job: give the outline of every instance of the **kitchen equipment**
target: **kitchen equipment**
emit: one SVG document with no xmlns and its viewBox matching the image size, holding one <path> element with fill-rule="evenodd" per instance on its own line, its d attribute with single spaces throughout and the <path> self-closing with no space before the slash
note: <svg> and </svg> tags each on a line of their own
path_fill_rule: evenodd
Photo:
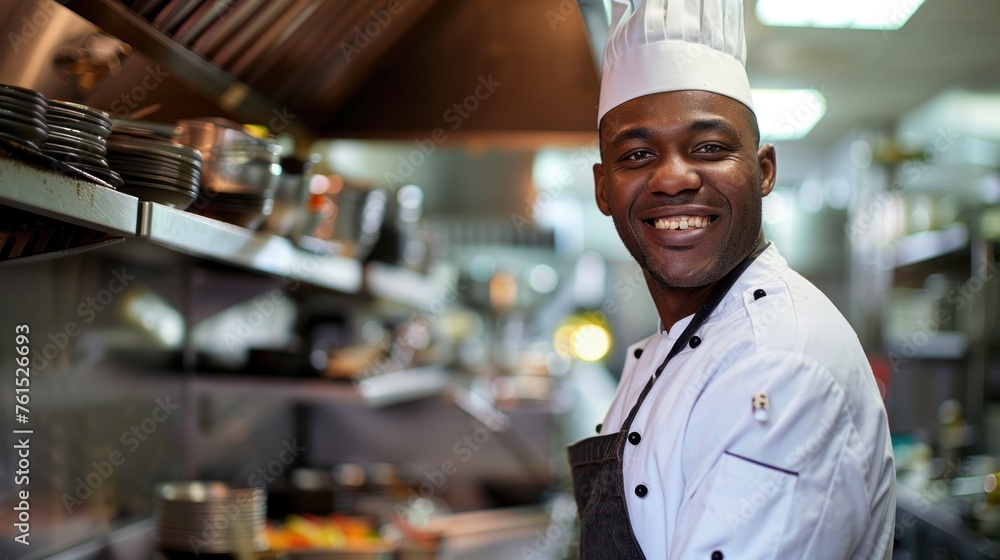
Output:
<svg viewBox="0 0 1000 560">
<path fill-rule="evenodd" d="M 112 119 L 112 124 L 113 132 L 117 134 L 131 136 L 139 138 L 148 138 L 174 140 L 181 134 L 181 128 L 175 124 L 171 124 L 148 121 L 134 120 Z"/>
<path fill-rule="evenodd" d="M 278 185 L 280 172 L 278 149 L 276 144 L 257 139 L 247 133 L 236 123 L 224 119 L 206 118 L 179 121 L 180 133 L 177 138 L 178 142 L 198 149 L 202 154 L 204 172 L 201 187 L 204 192 L 209 192 L 258 196 L 262 198 L 273 198 Z"/>
<path fill-rule="evenodd" d="M 123 183 L 122 190 L 143 200 L 152 201 L 184 210 L 198 198 L 201 173 L 201 154 L 196 149 L 145 133 L 148 128 L 142 122 L 116 121 L 114 131 L 108 142 L 108 159 L 110 167 L 122 177 Z"/>
<path fill-rule="evenodd" d="M 180 143 L 197 148 L 204 155 L 200 185 L 204 202 L 195 205 L 191 212 L 251 229 L 257 229 L 272 211 L 274 206 L 273 198 L 282 172 L 279 161 L 277 144 L 260 140 L 247 133 L 237 124 L 224 119 L 207 118 L 178 121 L 180 133 L 177 139 Z"/>
<path fill-rule="evenodd" d="M 45 117 L 48 131 L 47 139 L 40 147 L 42 152 L 61 161 L 68 163 L 105 181 L 117 189 L 121 189 L 124 183 L 123 178 L 110 168 L 106 159 L 107 152 L 106 143 L 111 131 L 111 120 L 108 114 L 87 106 L 70 102 L 49 99 Z"/>
<path fill-rule="evenodd" d="M 282 236 L 286 236 L 290 234 L 297 223 L 305 217 L 306 207 L 309 197 L 309 185 L 312 163 L 295 157 L 283 157 L 280 163 L 282 171 L 275 193 L 273 210 L 263 223 L 262 230 Z"/>
<path fill-rule="evenodd" d="M 34 91 L 18 87 L 0 84 L 0 137 L 22 143 L 36 149 L 45 141 L 48 131 L 45 115 L 47 110 L 48 104 L 44 96 Z"/>
<path fill-rule="evenodd" d="M 379 189 L 366 190 L 347 187 L 338 192 L 336 200 L 337 210 L 332 226 L 332 234 L 328 239 L 342 244 L 346 249 L 347 254 L 359 260 L 366 260 L 381 237 L 386 217 L 389 198 L 385 190 Z"/>
<path fill-rule="evenodd" d="M 231 553 L 247 555 L 266 549 L 267 545 L 264 532 L 266 524 L 266 496 L 262 488 L 232 488 L 221 482 L 185 481 L 167 483 L 157 487 L 155 492 L 156 502 L 154 510 L 157 526 L 157 543 L 159 549 L 199 553 Z"/>
</svg>

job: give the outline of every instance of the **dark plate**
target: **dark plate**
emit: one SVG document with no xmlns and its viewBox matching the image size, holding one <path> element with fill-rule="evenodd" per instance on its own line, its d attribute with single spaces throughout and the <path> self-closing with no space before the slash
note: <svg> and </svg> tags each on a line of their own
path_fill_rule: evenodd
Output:
<svg viewBox="0 0 1000 560">
<path fill-rule="evenodd" d="M 113 186 L 116 190 L 120 190 L 124 184 L 122 177 L 112 170 L 110 169 L 91 166 L 83 164 L 75 164 L 76 167 L 84 171 L 88 172 L 97 177 L 104 180 Z"/>
<path fill-rule="evenodd" d="M 197 195 L 199 191 L 196 183 L 184 182 L 178 179 L 150 174 L 134 173 L 119 169 L 113 169 L 127 182 L 137 182 L 185 191 Z"/>
<path fill-rule="evenodd" d="M 56 126 L 70 130 L 81 131 L 104 141 L 110 136 L 111 132 L 110 127 L 106 128 L 87 121 L 68 119 L 48 112 L 46 119 L 50 127 Z"/>
<path fill-rule="evenodd" d="M 69 154 L 77 154 L 84 156 L 98 159 L 107 162 L 105 155 L 95 150 L 90 151 L 81 149 L 58 140 L 53 140 L 50 135 L 48 139 L 41 145 L 43 151 L 49 150 L 63 152 Z"/>
<path fill-rule="evenodd" d="M 0 139 L 8 140 L 14 142 L 24 145 L 36 151 L 38 150 L 38 146 L 34 143 L 8 133 L 0 129 Z"/>
<path fill-rule="evenodd" d="M 84 130 L 91 134 L 107 138 L 111 133 L 110 127 L 104 124 L 85 119 L 71 117 L 61 114 L 52 112 L 55 111 L 50 108 L 46 114 L 46 121 L 50 124 L 55 124 L 76 129 Z"/>
<path fill-rule="evenodd" d="M 200 174 L 200 165 L 193 164 L 176 156 L 165 154 L 144 153 L 134 152 L 124 152 L 116 150 L 113 145 L 109 145 L 108 155 L 109 161 L 112 159 L 126 163 L 130 163 L 138 165 L 158 165 L 166 168 Z"/>
<path fill-rule="evenodd" d="M 4 132 L 9 136 L 31 142 L 35 145 L 39 145 L 44 142 L 48 135 L 47 129 L 38 127 L 4 119 L 0 119 L 0 131 Z"/>
<path fill-rule="evenodd" d="M 82 140 L 79 138 L 56 131 L 50 130 L 46 142 L 47 145 L 56 145 L 77 151 L 92 154 L 103 158 L 107 152 L 105 146 L 93 142 Z"/>
<path fill-rule="evenodd" d="M 73 128 L 58 124 L 54 124 L 50 122 L 48 128 L 49 132 L 57 132 L 71 136 L 83 141 L 88 142 L 102 146 L 107 146 L 107 141 L 105 137 L 93 134 L 89 132 Z"/>
<path fill-rule="evenodd" d="M 30 102 L 43 103 L 47 104 L 47 99 L 41 93 L 28 89 L 15 86 L 0 84 L 0 95 L 4 95 L 10 97 Z"/>
<path fill-rule="evenodd" d="M 12 110 L 2 107 L 0 107 L 0 119 L 17 122 L 41 128 L 47 128 L 46 120 L 37 118 L 30 112 L 26 113 Z"/>
<path fill-rule="evenodd" d="M 183 130 L 179 125 L 147 121 L 126 120 L 112 119 L 112 133 L 143 138 L 174 140 Z"/>
<path fill-rule="evenodd" d="M 160 167 L 172 171 L 178 171 L 193 174 L 200 174 L 201 170 L 199 166 L 193 164 L 176 156 L 165 154 L 158 154 L 126 152 L 117 151 L 113 146 L 109 146 L 108 153 L 108 158 L 128 164 L 142 166 Z"/>
<path fill-rule="evenodd" d="M 109 161 L 110 167 L 134 174 L 141 174 L 145 173 L 188 183 L 191 183 L 196 186 L 199 184 L 200 174 L 196 172 L 192 172 L 155 164 L 137 164 L 120 160 Z"/>
<path fill-rule="evenodd" d="M 61 161 L 72 164 L 78 163 L 105 168 L 108 168 L 107 163 L 104 159 L 90 154 L 77 152 L 44 144 L 41 147 L 41 151 L 47 155 Z"/>
<path fill-rule="evenodd" d="M 90 116 L 94 120 L 101 123 L 106 123 L 111 126 L 111 118 L 109 114 L 94 108 L 84 105 L 76 103 L 59 100 L 49 100 L 49 109 L 57 108 L 69 111 L 75 111 Z"/>
<path fill-rule="evenodd" d="M 140 154 L 149 153 L 171 157 L 178 157 L 191 164 L 201 166 L 202 153 L 194 148 L 181 144 L 164 140 L 160 140 L 126 137 L 116 135 L 109 139 L 109 149 Z"/>
<path fill-rule="evenodd" d="M 123 177 L 125 180 L 124 186 L 119 190 L 128 194 L 135 196 L 141 200 L 157 202 L 163 204 L 182 210 L 188 207 L 198 196 L 193 192 L 180 189 L 176 189 L 146 182 L 135 180 L 129 180 Z"/>
<path fill-rule="evenodd" d="M 24 115 L 44 121 L 46 117 L 46 110 L 44 106 L 30 103 L 11 98 L 0 97 L 0 107 L 13 111 L 18 112 Z"/>
<path fill-rule="evenodd" d="M 141 180 L 145 180 L 157 183 L 163 183 L 173 187 L 180 188 L 187 190 L 197 190 L 199 185 L 197 178 L 173 173 L 161 171 L 155 168 L 142 168 L 124 165 L 117 161 L 114 165 L 109 164 L 110 167 L 125 177 L 132 177 Z"/>
<path fill-rule="evenodd" d="M 105 125 L 110 128 L 112 123 L 110 115 L 101 111 L 85 106 L 52 100 L 48 103 L 48 111 L 69 118 L 76 120 L 85 120 L 96 124 Z"/>
</svg>

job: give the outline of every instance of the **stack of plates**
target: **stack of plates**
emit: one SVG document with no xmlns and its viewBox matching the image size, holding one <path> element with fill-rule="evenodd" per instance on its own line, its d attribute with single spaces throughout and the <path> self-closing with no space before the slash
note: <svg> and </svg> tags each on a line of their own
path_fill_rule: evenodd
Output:
<svg viewBox="0 0 1000 560">
<path fill-rule="evenodd" d="M 48 103 L 43 95 L 34 91 L 18 87 L 0 84 L 0 137 L 26 144 L 30 147 L 36 149 L 45 141 L 48 134 L 48 128 L 46 124 L 46 114 Z"/>
<path fill-rule="evenodd" d="M 265 492 L 258 488 L 233 489 L 220 482 L 177 482 L 161 485 L 156 491 L 155 517 L 157 521 L 158 537 L 158 548 L 165 550 L 218 554 L 260 551 L 267 548 L 265 532 L 266 522 L 266 501 Z"/>
<path fill-rule="evenodd" d="M 108 160 L 110 165 L 125 181 L 121 190 L 140 199 L 160 203 L 179 209 L 186 209 L 198 196 L 201 173 L 201 153 L 196 149 L 161 138 L 131 133 L 126 125 L 120 128 L 117 125 L 108 142 Z"/>
<path fill-rule="evenodd" d="M 117 188 L 121 188 L 123 183 L 121 177 L 109 168 L 106 158 L 108 137 L 111 133 L 111 120 L 108 114 L 84 105 L 51 99 L 46 115 L 49 136 L 41 147 L 42 152 L 54 158 L 72 165 L 103 180 Z"/>
</svg>

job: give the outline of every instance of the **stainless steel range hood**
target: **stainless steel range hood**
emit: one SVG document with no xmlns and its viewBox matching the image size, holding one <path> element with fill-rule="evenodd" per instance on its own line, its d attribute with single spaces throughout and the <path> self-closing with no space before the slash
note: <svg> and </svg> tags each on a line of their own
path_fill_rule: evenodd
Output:
<svg viewBox="0 0 1000 560">
<path fill-rule="evenodd" d="M 220 112 L 241 121 L 283 125 L 299 133 L 330 137 L 411 138 L 441 128 L 458 136 L 467 134 L 527 132 L 593 134 L 599 85 L 580 9 L 574 0 L 132 0 L 66 0 L 64 5 L 162 67 L 183 88 L 167 87 L 148 92 L 147 104 L 162 104 L 154 119 L 168 121 L 205 108 L 199 102 L 178 101 L 179 94 L 190 92 L 216 106 Z M 110 78 L 91 102 L 97 106 L 119 98 L 134 88 L 136 76 Z"/>
</svg>

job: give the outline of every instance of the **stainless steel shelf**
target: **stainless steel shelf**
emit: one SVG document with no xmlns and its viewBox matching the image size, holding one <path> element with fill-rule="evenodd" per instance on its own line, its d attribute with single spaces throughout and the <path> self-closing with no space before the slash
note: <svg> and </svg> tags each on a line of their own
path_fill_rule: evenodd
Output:
<svg viewBox="0 0 1000 560">
<path fill-rule="evenodd" d="M 968 335 L 961 331 L 940 331 L 930 336 L 918 336 L 926 333 L 916 333 L 904 338 L 888 338 L 884 344 L 886 351 L 905 358 L 926 359 L 959 359 L 965 357 L 969 350 L 970 343 Z"/>
<path fill-rule="evenodd" d="M 362 403 L 375 408 L 442 395 L 454 379 L 448 371 L 432 367 L 426 367 L 388 373 L 357 380 L 344 380 L 210 375 L 200 374 L 190 378 L 193 388 L 198 392 L 223 391 L 227 394 L 237 394 L 260 395 L 270 399 L 279 398 L 304 402 L 353 402 Z"/>
<path fill-rule="evenodd" d="M 205 258 L 346 293 L 358 293 L 362 285 L 362 268 L 359 262 L 351 258 L 307 252 L 297 247 L 287 238 L 254 231 L 150 202 L 142 202 L 143 223 L 139 235 L 156 244 L 197 257 Z"/>
<path fill-rule="evenodd" d="M 137 198 L 96 184 L 68 177 L 52 171 L 44 170 L 16 160 L 0 157 L 0 204 L 20 209 L 76 225 L 123 236 L 134 236 L 138 229 L 138 214 L 139 202 Z"/>
<path fill-rule="evenodd" d="M 891 260 L 897 268 L 914 264 L 950 254 L 968 246 L 970 238 L 968 228 L 962 223 L 957 223 L 940 230 L 923 232 L 909 235 L 899 239 L 889 248 L 892 253 Z"/>
<path fill-rule="evenodd" d="M 376 297 L 415 307 L 424 307 L 432 303 L 435 299 L 442 296 L 441 289 L 430 277 L 411 270 L 377 262 L 370 262 L 366 267 L 365 272 L 366 278 L 365 283 L 369 292 Z"/>
<path fill-rule="evenodd" d="M 292 401 L 325 403 L 338 402 L 362 402 L 362 397 L 353 383 L 318 379 L 259 377 L 198 374 L 190 378 L 191 388 L 198 393 L 221 391 L 229 395 L 259 396 L 270 400 L 283 399 Z"/>
<path fill-rule="evenodd" d="M 361 263 L 356 259 L 338 255 L 340 245 L 306 237 L 298 246 L 287 238 L 251 230 L 150 202 L 143 201 L 126 194 L 0 156 L 0 204 L 42 215 L 60 221 L 124 237 L 139 237 L 177 252 L 349 294 L 361 293 L 364 285 L 372 296 L 415 306 L 425 306 L 441 295 L 438 284 L 432 278 L 406 269 L 379 263 L 369 263 L 366 275 Z"/>
</svg>

